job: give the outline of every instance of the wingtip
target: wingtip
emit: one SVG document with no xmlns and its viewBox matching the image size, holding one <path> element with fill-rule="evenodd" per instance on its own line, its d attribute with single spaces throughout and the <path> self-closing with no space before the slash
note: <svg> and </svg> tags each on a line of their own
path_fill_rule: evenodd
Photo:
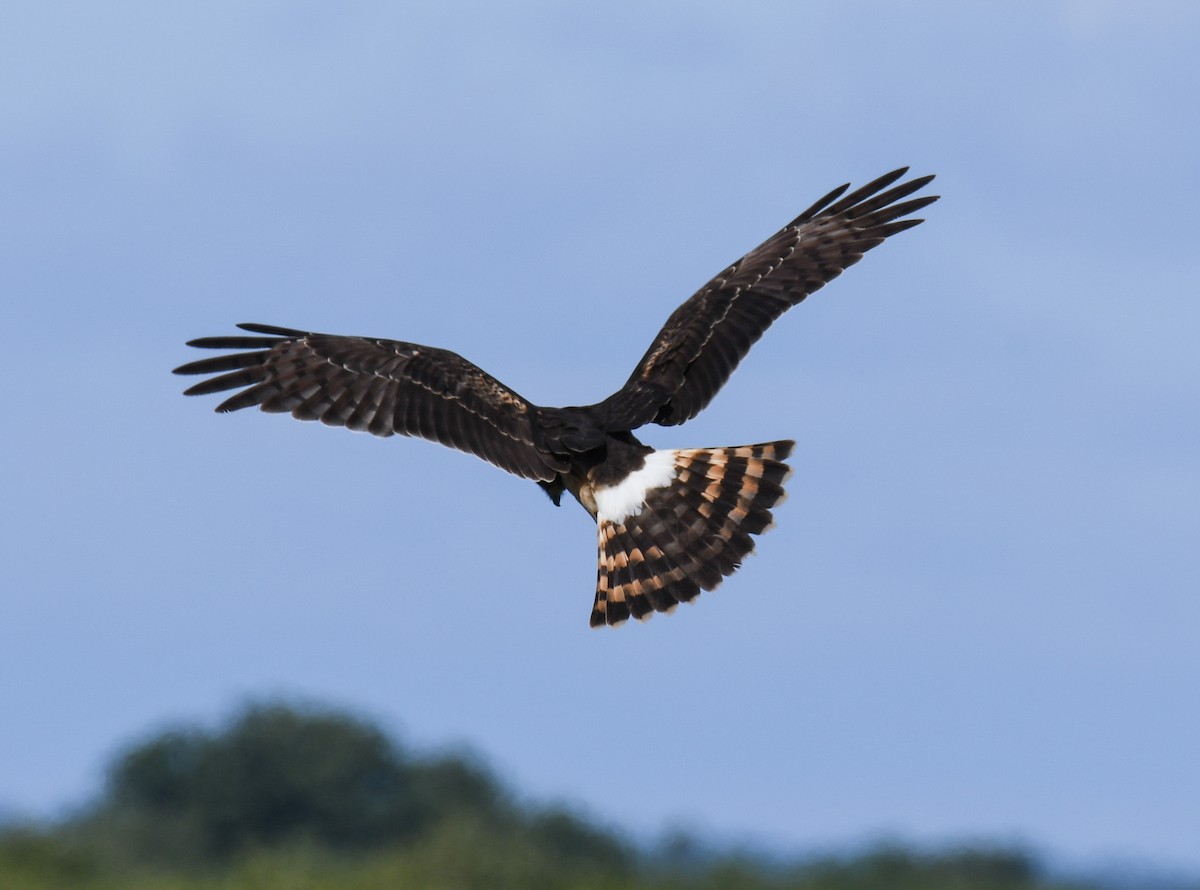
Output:
<svg viewBox="0 0 1200 890">
<path fill-rule="evenodd" d="M 876 181 L 882 189 L 906 176 L 911 170 L 910 166 L 906 165 L 885 174 Z M 911 191 L 915 191 L 926 186 L 936 178 L 936 174 L 931 173 L 919 176 L 904 183 L 904 187 Z"/>
<path fill-rule="evenodd" d="M 238 323 L 236 326 L 240 329 L 248 332 L 283 337 L 299 337 L 306 336 L 308 332 L 297 329 L 259 323 Z"/>
</svg>

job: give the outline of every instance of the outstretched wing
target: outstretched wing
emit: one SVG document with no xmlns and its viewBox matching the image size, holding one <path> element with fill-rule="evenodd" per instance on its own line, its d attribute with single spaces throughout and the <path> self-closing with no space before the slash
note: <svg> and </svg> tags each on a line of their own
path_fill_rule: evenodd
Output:
<svg viewBox="0 0 1200 890">
<path fill-rule="evenodd" d="M 609 429 L 633 429 L 650 422 L 671 426 L 690 420 L 709 403 L 745 355 L 776 318 L 834 278 L 889 236 L 921 223 L 921 219 L 902 219 L 938 199 L 934 195 L 901 201 L 933 180 L 932 174 L 890 188 L 909 168 L 900 168 L 843 197 L 848 184 L 829 193 L 775 235 L 719 274 L 672 314 L 621 391 L 591 408 L 602 424 Z"/>
<path fill-rule="evenodd" d="M 257 324 L 240 324 L 241 329 L 264 336 L 211 337 L 190 341 L 188 345 L 203 348 L 247 350 L 189 363 L 174 370 L 179 374 L 219 374 L 186 390 L 187 396 L 242 389 L 216 407 L 221 413 L 258 405 L 265 412 L 286 412 L 297 418 L 369 432 L 377 436 L 406 435 L 429 439 L 478 456 L 516 475 L 547 482 L 555 477 L 560 461 L 539 447 L 540 439 L 534 419 L 538 408 L 454 352 L 390 340 L 330 335 Z"/>
</svg>

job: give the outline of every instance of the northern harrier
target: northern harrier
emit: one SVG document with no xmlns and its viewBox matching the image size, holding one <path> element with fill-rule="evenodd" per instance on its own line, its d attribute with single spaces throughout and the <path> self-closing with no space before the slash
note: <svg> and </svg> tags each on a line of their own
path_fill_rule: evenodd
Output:
<svg viewBox="0 0 1200 890">
<path fill-rule="evenodd" d="M 194 347 L 242 351 L 188 363 L 175 370 L 181 374 L 219 374 L 186 390 L 188 396 L 240 389 L 216 408 L 223 413 L 251 406 L 383 436 L 399 434 L 425 438 L 471 453 L 511 473 L 536 481 L 557 505 L 568 490 L 598 523 L 599 569 L 591 625 L 610 625 L 664 611 L 716 587 L 754 547 L 753 537 L 772 525 L 771 508 L 783 500 L 792 440 L 714 449 L 654 450 L 631 433 L 646 424 L 680 425 L 704 409 L 770 323 L 889 237 L 923 221 L 906 217 L 937 200 L 936 195 L 906 199 L 934 179 L 930 175 L 893 186 L 908 170 L 903 167 L 847 195 L 848 184 L 833 190 L 760 246 L 717 275 L 671 315 L 621 390 L 595 405 L 559 408 L 537 406 L 454 352 L 400 341 L 324 334 L 258 324 L 237 326 L 255 335 L 202 338 L 189 342 Z"/>
</svg>

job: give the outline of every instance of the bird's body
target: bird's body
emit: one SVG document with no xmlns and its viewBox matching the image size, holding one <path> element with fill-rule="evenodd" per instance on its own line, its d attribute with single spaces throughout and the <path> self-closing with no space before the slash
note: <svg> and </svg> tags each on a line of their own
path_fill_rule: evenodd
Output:
<svg viewBox="0 0 1200 890">
<path fill-rule="evenodd" d="M 832 192 L 759 247 L 722 272 L 672 314 L 623 388 L 594 405 L 554 408 L 535 405 L 454 352 L 400 341 L 321 334 L 257 324 L 238 325 L 255 336 L 212 337 L 189 342 L 196 347 L 243 350 L 181 366 L 177 374 L 219 374 L 188 389 L 191 395 L 240 389 L 217 408 L 223 412 L 251 406 L 389 437 L 396 433 L 426 438 L 474 454 L 514 474 L 537 481 L 557 505 L 566 490 L 597 520 L 600 556 L 592 625 L 611 624 L 669 609 L 720 583 L 753 548 L 752 538 L 771 525 L 771 508 L 782 500 L 791 441 L 725 448 L 657 451 L 640 442 L 632 432 L 645 424 L 677 425 L 695 416 L 714 396 L 756 340 L 777 317 L 838 274 L 887 237 L 922 221 L 902 218 L 937 199 L 930 196 L 901 201 L 934 178 L 925 176 L 888 189 L 906 172 L 902 168 L 842 198 L 848 185 Z"/>
</svg>

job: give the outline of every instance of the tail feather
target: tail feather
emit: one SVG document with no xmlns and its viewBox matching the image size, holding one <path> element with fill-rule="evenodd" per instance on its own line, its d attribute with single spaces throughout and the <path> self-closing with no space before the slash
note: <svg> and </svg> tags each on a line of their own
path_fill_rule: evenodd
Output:
<svg viewBox="0 0 1200 890">
<path fill-rule="evenodd" d="M 658 505 L 647 504 L 645 516 L 637 523 L 638 527 L 657 542 L 667 560 L 676 565 L 702 589 L 712 589 L 723 576 L 719 566 L 722 556 L 720 541 L 712 536 L 712 505 L 682 485 L 674 493 L 673 503 Z"/>
<path fill-rule="evenodd" d="M 603 618 L 598 621 L 593 613 L 593 624 L 620 623 L 631 614 L 640 620 L 653 611 L 670 612 L 679 602 L 689 600 L 699 593 L 699 588 L 680 567 L 663 552 L 653 536 L 634 534 L 625 526 L 605 522 L 601 535 L 601 566 L 599 574 L 596 608 L 601 610 Z M 607 596 L 602 596 L 602 590 L 607 591 Z"/>
<path fill-rule="evenodd" d="M 679 602 L 691 601 L 703 590 L 712 590 L 737 569 L 754 548 L 754 537 L 773 526 L 772 508 L 785 500 L 783 484 L 791 473 L 785 462 L 795 444 L 789 440 L 745 446 L 670 451 L 675 473 L 666 483 L 646 490 L 636 511 L 615 520 L 598 514 L 599 562 L 596 597 L 590 621 L 592 626 L 620 624 L 631 615 L 641 620 L 656 611 L 671 612 Z"/>
<path fill-rule="evenodd" d="M 646 532 L 655 538 L 664 554 L 664 558 L 678 567 L 682 575 L 691 582 L 692 590 L 687 602 L 693 599 L 702 589 L 710 590 L 720 583 L 723 576 L 720 565 L 722 550 L 718 542 L 712 539 L 709 529 L 709 522 L 696 510 L 691 513 L 692 523 L 684 524 L 674 513 L 666 514 L 660 510 L 654 510 L 653 520 L 645 523 Z M 680 504 L 686 506 L 688 502 L 680 500 Z"/>
</svg>

